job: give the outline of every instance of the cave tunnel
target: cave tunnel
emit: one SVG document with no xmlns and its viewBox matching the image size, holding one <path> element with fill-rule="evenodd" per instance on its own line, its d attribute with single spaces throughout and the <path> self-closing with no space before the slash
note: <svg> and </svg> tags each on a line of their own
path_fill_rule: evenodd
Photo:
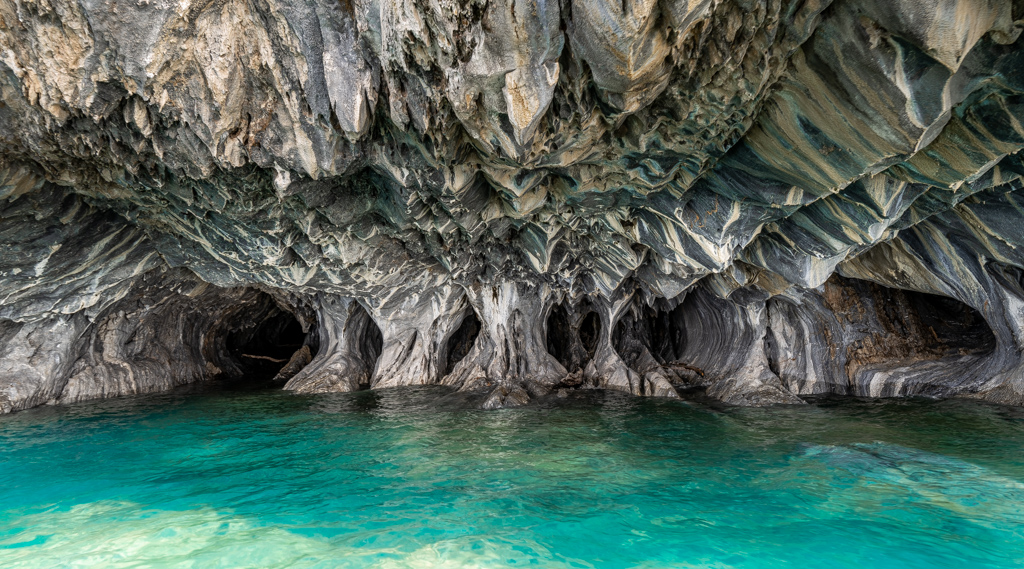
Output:
<svg viewBox="0 0 1024 569">
<path fill-rule="evenodd" d="M 355 318 L 359 319 L 356 325 L 360 330 L 358 344 L 359 354 L 367 367 L 366 382 L 360 384 L 360 389 L 368 389 L 378 361 L 383 349 L 383 335 L 380 328 L 365 309 L 360 308 Z"/>
<path fill-rule="evenodd" d="M 873 330 L 874 336 L 884 340 L 884 347 L 878 346 L 873 350 L 879 353 L 873 359 L 919 356 L 941 357 L 972 354 L 981 355 L 991 353 L 996 347 L 995 335 L 981 313 L 968 305 L 954 298 L 921 292 L 887 287 L 866 281 L 833 277 L 828 285 L 839 288 L 847 295 L 853 295 L 874 308 L 872 315 L 879 327 Z"/>
<path fill-rule="evenodd" d="M 649 305 L 636 303 L 619 318 L 612 337 L 613 347 L 628 367 L 638 371 L 657 365 L 672 369 L 686 387 L 702 385 L 711 374 L 733 371 L 742 356 L 755 341 L 761 341 L 756 327 L 740 304 L 720 297 L 702 287 L 693 287 L 680 299 L 671 302 L 659 301 Z"/>
<path fill-rule="evenodd" d="M 590 309 L 589 305 L 585 302 L 577 306 L 568 308 L 562 304 L 555 305 L 547 320 L 546 346 L 549 353 L 571 373 L 581 371 L 594 356 L 597 348 L 602 326 L 598 313 Z"/>
<path fill-rule="evenodd" d="M 653 354 L 658 354 L 668 338 L 666 318 L 666 313 L 647 306 L 632 306 L 617 322 L 612 335 L 612 343 L 615 350 L 625 363 L 632 368 L 636 369 L 645 351 L 649 351 Z"/>
<path fill-rule="evenodd" d="M 994 334 L 984 318 L 979 312 L 966 304 L 952 298 L 904 290 L 904 295 L 908 297 L 912 308 L 917 314 L 923 328 L 929 331 L 931 338 L 947 349 L 977 353 L 989 353 L 995 349 L 996 341 Z"/>
<path fill-rule="evenodd" d="M 281 308 L 267 295 L 260 293 L 260 297 L 255 310 L 241 312 L 235 317 L 239 321 L 227 331 L 224 346 L 232 361 L 237 364 L 234 373 L 227 373 L 229 380 L 242 380 L 253 385 L 264 384 L 283 372 L 294 375 L 316 355 L 318 342 L 315 332 L 306 332 L 295 314 Z"/>
<path fill-rule="evenodd" d="M 579 329 L 579 337 L 583 347 L 587 354 L 589 359 L 594 358 L 601 332 L 601 322 L 600 318 L 596 312 L 591 311 L 586 314 L 581 323 Z"/>
<path fill-rule="evenodd" d="M 450 374 L 458 363 L 467 356 L 469 352 L 472 348 L 481 330 L 481 323 L 474 311 L 470 310 L 463 319 L 458 329 L 451 336 L 446 343 L 445 375 Z"/>
<path fill-rule="evenodd" d="M 865 281 L 834 276 L 826 285 L 825 306 L 851 334 L 834 336 L 838 348 L 858 363 L 895 363 L 909 359 L 927 359 L 992 353 L 996 346 L 995 335 L 981 314 L 963 302 L 949 297 L 887 287 Z M 671 366 L 679 373 L 693 373 L 702 377 L 707 371 L 732 369 L 734 356 L 758 340 L 756 325 L 733 299 L 725 300 L 701 288 L 695 288 L 676 306 L 634 306 L 618 321 L 612 337 L 613 347 L 630 367 L 643 365 L 646 350 L 659 364 Z M 764 338 L 772 371 L 778 371 L 772 328 L 768 326 Z M 788 301 L 780 298 L 767 300 L 768 312 L 778 310 Z M 824 342 L 826 337 L 812 337 L 809 342 Z"/>
</svg>

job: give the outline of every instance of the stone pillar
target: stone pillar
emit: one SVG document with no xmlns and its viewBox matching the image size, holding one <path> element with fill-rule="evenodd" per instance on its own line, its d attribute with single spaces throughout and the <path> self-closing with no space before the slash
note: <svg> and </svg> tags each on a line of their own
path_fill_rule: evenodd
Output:
<svg viewBox="0 0 1024 569">
<path fill-rule="evenodd" d="M 369 307 L 383 334 L 383 348 L 372 382 L 372 388 L 435 384 L 441 380 L 445 370 L 446 346 L 448 338 L 456 331 L 461 323 L 468 305 L 464 289 L 454 285 L 446 285 L 422 294 L 410 291 L 392 296 L 401 299 Z"/>
<path fill-rule="evenodd" d="M 505 282 L 493 285 L 477 285 L 467 290 L 469 301 L 480 318 L 483 327 L 473 348 L 444 381 L 445 384 L 457 386 L 464 390 L 490 389 L 491 393 L 483 406 L 489 408 L 520 405 L 528 401 L 531 394 L 537 396 L 546 394 L 569 373 L 547 350 L 545 343 L 545 319 L 553 302 L 551 290 L 545 285 Z"/>
</svg>

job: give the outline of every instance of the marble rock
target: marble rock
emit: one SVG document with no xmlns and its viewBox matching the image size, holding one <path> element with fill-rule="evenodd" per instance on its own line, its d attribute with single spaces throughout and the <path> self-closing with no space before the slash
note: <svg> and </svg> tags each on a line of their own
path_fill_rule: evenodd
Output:
<svg viewBox="0 0 1024 569">
<path fill-rule="evenodd" d="M 514 406 L 570 389 L 601 388 L 664 398 L 694 393 L 735 405 L 800 404 L 811 395 L 970 397 L 1024 405 L 1024 41 L 1022 0 L 520 0 L 166 1 L 0 0 L 0 413 L 45 404 L 157 391 L 207 379 L 260 377 L 301 394 L 439 384 L 479 393 L 485 407 Z"/>
</svg>

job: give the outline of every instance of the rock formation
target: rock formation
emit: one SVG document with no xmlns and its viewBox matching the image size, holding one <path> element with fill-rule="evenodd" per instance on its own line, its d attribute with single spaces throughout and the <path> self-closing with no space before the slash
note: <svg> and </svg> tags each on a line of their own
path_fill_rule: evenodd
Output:
<svg viewBox="0 0 1024 569">
<path fill-rule="evenodd" d="M 480 0 L 301 0 L 132 1 L 0 0 L 0 412 L 49 403 L 153 391 L 216 377 L 266 376 L 289 390 L 319 392 L 438 383 L 482 392 L 485 407 L 515 405 L 562 390 L 597 387 L 671 398 L 690 388 L 732 404 L 801 403 L 810 394 L 966 396 L 1024 405 L 1024 41 L 1022 0 Z"/>
</svg>

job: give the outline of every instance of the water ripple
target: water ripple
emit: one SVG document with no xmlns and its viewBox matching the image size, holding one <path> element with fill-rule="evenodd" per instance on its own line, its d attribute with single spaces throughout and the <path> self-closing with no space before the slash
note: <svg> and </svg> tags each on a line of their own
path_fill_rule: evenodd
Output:
<svg viewBox="0 0 1024 569">
<path fill-rule="evenodd" d="M 298 396 L 277 392 L 188 392 L 29 411 L 0 418 L 0 567 L 39 567 L 591 567 L 1024 567 L 1024 413 L 972 402 L 824 400 L 807 407 L 778 409 L 715 409 L 674 401 L 647 400 L 594 391 L 524 409 L 481 412 L 462 396 L 441 388 L 414 388 L 322 396 Z"/>
</svg>

